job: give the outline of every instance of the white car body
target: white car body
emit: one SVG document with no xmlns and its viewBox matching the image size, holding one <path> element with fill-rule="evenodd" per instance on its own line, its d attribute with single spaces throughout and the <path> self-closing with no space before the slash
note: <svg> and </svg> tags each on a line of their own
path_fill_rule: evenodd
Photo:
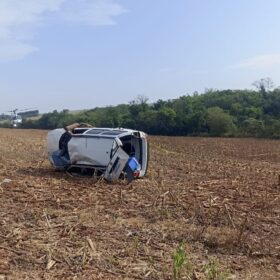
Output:
<svg viewBox="0 0 280 280">
<path fill-rule="evenodd" d="M 15 128 L 21 125 L 22 123 L 22 117 L 19 115 L 13 115 L 15 116 L 11 116 L 11 126 Z"/>
<path fill-rule="evenodd" d="M 53 130 L 48 133 L 47 142 L 48 156 L 50 161 L 55 168 L 59 170 L 69 170 L 74 169 L 82 171 L 85 169 L 90 170 L 94 170 L 102 173 L 107 180 L 112 181 L 118 179 L 121 174 L 128 165 L 133 167 L 134 177 L 142 177 L 146 175 L 148 166 L 149 155 L 149 151 L 147 139 L 147 135 L 143 132 L 129 129 L 117 128 L 105 128 L 88 127 L 84 128 L 75 128 L 71 133 L 62 128 Z"/>
</svg>

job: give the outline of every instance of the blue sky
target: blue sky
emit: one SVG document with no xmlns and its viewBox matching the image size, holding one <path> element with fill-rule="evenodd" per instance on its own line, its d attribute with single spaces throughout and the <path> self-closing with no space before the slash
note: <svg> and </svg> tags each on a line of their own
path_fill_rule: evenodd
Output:
<svg viewBox="0 0 280 280">
<path fill-rule="evenodd" d="M 191 94 L 195 91 L 203 92 L 207 88 L 223 89 L 252 88 L 252 83 L 261 78 L 270 77 L 276 86 L 280 86 L 280 1 L 274 0 L 156 0 L 0 0 L 0 94 L 1 98 L 0 113 L 16 108 L 37 107 L 42 113 L 54 110 L 92 108 L 98 106 L 112 105 L 129 102 L 139 95 L 146 95 L 151 102 L 161 99 L 173 99 L 185 94 Z"/>
</svg>

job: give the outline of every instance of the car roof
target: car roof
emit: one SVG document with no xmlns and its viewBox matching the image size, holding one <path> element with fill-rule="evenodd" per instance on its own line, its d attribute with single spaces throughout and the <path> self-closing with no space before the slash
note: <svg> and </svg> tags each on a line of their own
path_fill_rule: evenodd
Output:
<svg viewBox="0 0 280 280">
<path fill-rule="evenodd" d="M 75 128 L 73 132 L 74 135 L 81 136 L 101 137 L 112 138 L 121 137 L 139 132 L 140 131 L 123 128 L 105 128 L 93 127 L 91 128 Z"/>
</svg>

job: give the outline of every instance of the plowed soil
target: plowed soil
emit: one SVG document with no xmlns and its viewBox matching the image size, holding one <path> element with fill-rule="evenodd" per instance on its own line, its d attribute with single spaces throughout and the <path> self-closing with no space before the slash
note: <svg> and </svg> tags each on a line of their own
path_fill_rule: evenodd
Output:
<svg viewBox="0 0 280 280">
<path fill-rule="evenodd" d="M 205 267 L 209 259 L 216 259 L 219 271 L 227 271 L 229 277 L 219 279 L 280 279 L 280 141 L 248 139 L 231 139 L 172 137 L 149 137 L 151 157 L 148 176 L 128 184 L 124 181 L 109 184 L 104 181 L 93 178 L 72 177 L 64 173 L 55 172 L 48 162 L 45 148 L 47 131 L 0 129 L 0 279 L 173 279 L 173 256 L 179 245 L 183 246 L 188 262 L 192 264 L 192 269 L 186 267 L 179 276 L 183 279 L 209 279 L 205 273 Z"/>
</svg>

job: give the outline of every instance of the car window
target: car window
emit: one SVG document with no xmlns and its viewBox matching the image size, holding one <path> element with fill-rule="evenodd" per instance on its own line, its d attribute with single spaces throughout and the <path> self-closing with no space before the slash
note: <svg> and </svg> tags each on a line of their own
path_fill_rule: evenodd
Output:
<svg viewBox="0 0 280 280">
<path fill-rule="evenodd" d="M 102 133 L 102 135 L 108 135 L 109 136 L 114 135 L 118 135 L 128 132 L 124 130 L 113 130 L 111 131 L 107 131 Z"/>
<path fill-rule="evenodd" d="M 88 128 L 81 128 L 83 129 L 79 128 L 77 129 L 75 129 L 71 132 L 74 134 L 81 134 L 88 130 Z"/>
<path fill-rule="evenodd" d="M 108 131 L 109 130 L 101 129 L 92 129 L 88 131 L 87 130 L 86 134 L 95 135 Z"/>
</svg>

